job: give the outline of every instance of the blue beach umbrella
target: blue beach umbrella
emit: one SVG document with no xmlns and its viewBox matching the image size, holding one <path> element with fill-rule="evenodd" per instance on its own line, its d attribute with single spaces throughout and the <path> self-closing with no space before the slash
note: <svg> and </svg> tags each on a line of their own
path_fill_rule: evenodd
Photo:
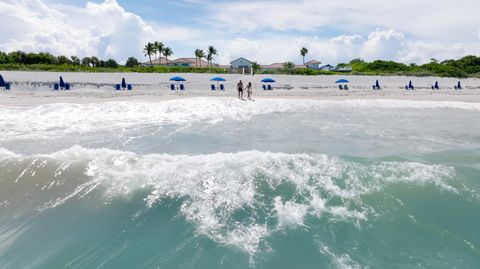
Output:
<svg viewBox="0 0 480 269">
<path fill-rule="evenodd" d="M 460 88 L 461 88 L 461 82 L 459 80 L 458 83 L 457 87 Z"/>
<path fill-rule="evenodd" d="M 276 81 L 274 79 L 270 78 L 266 78 L 260 81 L 263 83 L 275 83 Z"/>
<path fill-rule="evenodd" d="M 2 86 L 5 85 L 5 82 L 1 74 L 0 76 L 0 87 L 4 87 Z"/>
<path fill-rule="evenodd" d="M 349 83 L 349 81 L 345 79 L 340 79 L 335 82 L 336 83 L 338 84 L 339 83 Z"/>
<path fill-rule="evenodd" d="M 434 86 L 437 90 L 439 88 L 439 84 L 438 81 L 436 81 Z"/>
<path fill-rule="evenodd" d="M 378 78 L 376 81 L 376 85 L 375 83 L 376 88 L 378 88 L 379 90 L 380 86 Z"/>
<path fill-rule="evenodd" d="M 413 88 L 413 85 L 411 79 L 409 82 L 409 88 Z"/>
<path fill-rule="evenodd" d="M 179 82 L 181 81 L 185 81 L 187 80 L 182 77 L 176 76 L 171 78 L 168 80 L 173 81 Z"/>
<path fill-rule="evenodd" d="M 122 88 L 126 88 L 127 87 L 126 83 L 125 78 L 122 78 L 121 86 Z"/>
<path fill-rule="evenodd" d="M 64 88 L 65 86 L 64 80 L 63 79 L 61 75 L 60 78 L 60 84 L 59 82 L 60 88 Z"/>
<path fill-rule="evenodd" d="M 217 77 L 213 78 L 209 81 L 213 81 L 220 82 L 226 81 L 224 78 L 220 77 Z"/>
</svg>

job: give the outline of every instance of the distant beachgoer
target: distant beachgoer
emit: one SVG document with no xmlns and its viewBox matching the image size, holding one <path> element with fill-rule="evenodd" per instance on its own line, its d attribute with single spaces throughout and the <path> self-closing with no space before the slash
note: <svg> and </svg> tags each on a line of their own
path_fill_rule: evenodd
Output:
<svg viewBox="0 0 480 269">
<path fill-rule="evenodd" d="M 243 100 L 243 84 L 241 80 L 240 80 L 237 85 L 238 95 L 239 99 Z"/>
<path fill-rule="evenodd" d="M 247 92 L 247 99 L 250 100 L 251 100 L 252 90 L 252 84 L 253 83 L 249 82 L 246 88 Z"/>
</svg>

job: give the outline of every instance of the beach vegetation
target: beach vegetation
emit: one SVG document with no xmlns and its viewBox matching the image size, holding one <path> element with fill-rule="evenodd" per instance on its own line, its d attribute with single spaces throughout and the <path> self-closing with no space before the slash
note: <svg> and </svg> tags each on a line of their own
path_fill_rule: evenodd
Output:
<svg viewBox="0 0 480 269">
<path fill-rule="evenodd" d="M 181 66 L 144 66 L 136 59 L 130 56 L 124 64 L 119 64 L 115 59 L 100 59 L 95 56 L 80 58 L 76 56 L 67 57 L 62 55 L 56 56 L 47 52 L 29 53 L 18 51 L 7 53 L 0 51 L 0 70 L 37 71 L 78 72 L 124 72 L 157 73 L 229 73 L 228 68 L 219 68 L 212 65 L 207 54 L 212 53 L 212 60 L 214 53 L 209 49 L 206 56 L 205 51 L 198 49 L 194 51 L 198 62 L 195 67 Z M 370 62 L 359 59 L 354 59 L 347 63 L 338 64 L 337 68 L 350 66 L 353 70 L 347 74 L 358 75 L 376 75 L 427 76 L 452 77 L 462 78 L 469 77 L 480 77 L 480 56 L 469 55 L 459 59 L 449 59 L 441 61 L 433 59 L 428 63 L 420 65 L 414 63 L 407 64 L 391 61 L 378 60 Z M 282 74 L 305 75 L 323 75 L 346 74 L 334 71 L 325 71 L 306 68 L 295 68 L 294 64 L 290 62 L 285 64 L 283 68 L 272 70 L 261 70 L 257 63 L 253 61 L 252 67 L 254 74 Z M 156 54 L 159 48 L 155 48 L 155 43 L 148 43 L 144 50 L 147 57 L 150 53 L 149 59 Z M 174 53 L 171 49 L 163 46 L 163 55 L 167 60 Z M 202 67 L 201 59 L 206 58 L 210 63 L 208 67 Z"/>
<path fill-rule="evenodd" d="M 135 67 L 140 66 L 140 62 L 134 57 L 129 57 L 126 62 L 125 65 L 126 67 L 131 68 Z"/>
</svg>

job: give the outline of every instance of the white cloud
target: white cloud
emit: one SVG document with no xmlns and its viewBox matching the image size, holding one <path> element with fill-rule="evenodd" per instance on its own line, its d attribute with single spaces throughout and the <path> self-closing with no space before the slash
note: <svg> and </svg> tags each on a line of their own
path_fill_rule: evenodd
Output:
<svg viewBox="0 0 480 269">
<path fill-rule="evenodd" d="M 0 34 L 0 49 L 7 51 L 21 50 L 30 51 L 48 51 L 56 54 L 86 56 L 95 55 L 102 58 L 115 58 L 122 61 L 129 56 L 142 56 L 142 48 L 146 42 L 154 40 L 160 35 L 164 41 L 189 39 L 197 35 L 195 31 L 185 28 L 170 26 L 159 26 L 146 23 L 141 17 L 126 11 L 114 0 L 107 0 L 99 4 L 90 2 L 83 8 L 68 6 L 49 7 L 41 0 L 4 0 L 0 5 L 0 14 L 2 14 L 2 28 L 11 29 Z"/>
<path fill-rule="evenodd" d="M 368 61 L 381 60 L 392 60 L 407 63 L 428 63 L 432 57 L 440 60 L 463 57 L 469 53 L 480 51 L 474 47 L 459 43 L 429 43 L 422 41 L 409 40 L 405 35 L 396 30 L 377 30 L 371 33 L 365 38 L 360 35 L 343 35 L 329 39 L 307 38 L 292 39 L 291 37 L 279 38 L 270 38 L 262 40 L 251 40 L 244 38 L 237 38 L 231 41 L 226 40 L 221 43 L 219 61 L 224 64 L 235 58 L 242 56 L 254 61 L 264 64 L 276 62 L 294 61 L 301 64 L 300 48 L 304 46 L 309 49 L 308 59 L 316 59 L 326 63 L 335 64 L 341 62 L 347 62 L 355 58 L 361 58 Z"/>
</svg>

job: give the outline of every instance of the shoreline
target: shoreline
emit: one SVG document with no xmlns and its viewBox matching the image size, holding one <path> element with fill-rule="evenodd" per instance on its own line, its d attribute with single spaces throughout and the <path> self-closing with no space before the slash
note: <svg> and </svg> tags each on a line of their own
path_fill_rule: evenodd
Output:
<svg viewBox="0 0 480 269">
<path fill-rule="evenodd" d="M 42 105 L 63 103 L 72 104 L 93 104 L 115 102 L 160 102 L 174 100 L 203 98 L 208 99 L 233 99 L 242 102 L 235 96 L 218 96 L 170 95 L 141 95 L 119 96 L 110 97 L 68 96 L 41 96 L 35 97 L 21 96 L 5 96 L 0 91 L 0 106 L 13 106 L 17 107 Z M 451 102 L 474 103 L 480 103 L 480 96 L 476 96 L 460 95 L 448 95 L 399 95 L 377 96 L 357 96 L 353 95 L 335 96 L 308 96 L 288 95 L 253 96 L 253 101 L 258 100 L 266 100 L 270 99 L 285 100 L 297 100 L 332 101 L 336 102 L 361 100 L 362 101 L 386 101 L 390 100 L 394 101 L 437 102 Z"/>
</svg>

